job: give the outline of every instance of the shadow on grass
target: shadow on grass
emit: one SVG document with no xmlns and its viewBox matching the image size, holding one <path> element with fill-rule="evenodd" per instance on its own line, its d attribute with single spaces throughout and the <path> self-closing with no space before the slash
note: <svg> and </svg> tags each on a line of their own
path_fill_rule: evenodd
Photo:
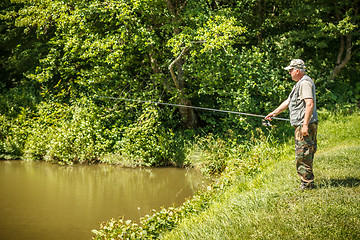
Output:
<svg viewBox="0 0 360 240">
<path fill-rule="evenodd" d="M 322 180 L 320 184 L 317 185 L 317 188 L 336 187 L 356 187 L 360 185 L 360 178 L 352 177 L 347 177 L 349 178 L 339 179 L 327 179 Z"/>
</svg>

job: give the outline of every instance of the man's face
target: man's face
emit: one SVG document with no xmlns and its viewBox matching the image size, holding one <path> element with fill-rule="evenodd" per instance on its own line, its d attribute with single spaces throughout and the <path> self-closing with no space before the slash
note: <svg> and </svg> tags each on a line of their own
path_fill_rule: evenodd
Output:
<svg viewBox="0 0 360 240">
<path fill-rule="evenodd" d="M 298 81 L 300 80 L 299 76 L 300 70 L 298 69 L 293 68 L 289 70 L 289 73 L 294 81 Z"/>
</svg>

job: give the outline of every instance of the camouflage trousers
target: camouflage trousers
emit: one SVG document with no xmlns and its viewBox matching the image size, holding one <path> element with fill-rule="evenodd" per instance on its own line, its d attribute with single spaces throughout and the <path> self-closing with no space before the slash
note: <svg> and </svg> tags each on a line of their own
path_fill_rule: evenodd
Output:
<svg viewBox="0 0 360 240">
<path fill-rule="evenodd" d="M 309 128 L 308 133 L 310 134 L 306 136 L 302 136 L 301 131 L 302 126 L 297 126 L 295 129 L 295 152 L 296 166 L 297 172 L 303 184 L 307 185 L 311 184 L 314 180 L 313 167 L 313 163 L 314 155 L 317 149 L 317 138 L 316 140 L 317 132 L 317 123 L 309 124 Z"/>
</svg>

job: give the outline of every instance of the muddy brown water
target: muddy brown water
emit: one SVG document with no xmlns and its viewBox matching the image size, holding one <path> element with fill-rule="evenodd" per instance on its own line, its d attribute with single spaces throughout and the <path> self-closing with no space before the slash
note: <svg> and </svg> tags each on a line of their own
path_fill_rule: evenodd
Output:
<svg viewBox="0 0 360 240">
<path fill-rule="evenodd" d="M 162 207 L 178 206 L 191 196 L 201 187 L 205 186 L 208 181 L 198 172 L 194 170 L 174 168 L 137 169 L 123 168 L 118 166 L 100 165 L 86 165 L 64 166 L 42 162 L 10 161 L 0 161 L 0 240 L 41 240 L 74 239 L 79 240 L 92 238 L 91 229 L 99 229 L 99 224 L 112 218 L 123 217 L 130 220 L 138 221 L 140 217 L 150 213 L 151 208 L 158 210 Z"/>
</svg>

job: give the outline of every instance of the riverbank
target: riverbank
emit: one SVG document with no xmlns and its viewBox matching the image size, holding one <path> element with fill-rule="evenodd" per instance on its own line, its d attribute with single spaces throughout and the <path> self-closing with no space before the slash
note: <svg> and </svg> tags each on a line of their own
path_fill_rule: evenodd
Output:
<svg viewBox="0 0 360 240">
<path fill-rule="evenodd" d="M 360 211 L 358 207 L 360 202 L 360 128 L 358 124 L 360 117 L 359 112 L 334 114 L 327 112 L 322 112 L 319 126 L 318 141 L 319 149 L 316 155 L 314 167 L 317 188 L 309 191 L 299 191 L 299 180 L 295 171 L 293 143 L 292 138 L 280 144 L 269 135 L 261 141 L 256 141 L 248 150 L 241 153 L 228 150 L 225 170 L 214 184 L 177 208 L 164 209 L 140 220 L 140 225 L 134 224 L 125 219 L 111 220 L 101 226 L 100 230 L 94 230 L 95 239 L 119 239 L 123 238 L 136 239 L 158 238 L 163 239 L 243 239 L 247 238 L 256 239 L 305 239 L 309 238 L 320 239 L 353 239 L 360 235 Z M 219 159 L 225 155 L 211 146 L 214 160 Z M 213 147 L 222 145 L 213 143 Z"/>
<path fill-rule="evenodd" d="M 185 220 L 175 229 L 161 238 L 164 239 L 314 239 L 357 239 L 360 235 L 360 131 L 359 123 L 360 119 L 359 112 L 349 116 L 331 115 L 319 124 L 318 142 L 319 148 L 315 158 L 314 169 L 316 176 L 316 189 L 304 191 L 299 191 L 299 181 L 296 175 L 293 158 L 293 153 L 286 154 L 277 159 L 273 159 L 263 171 L 254 178 L 245 180 L 240 179 L 232 184 L 231 188 L 225 191 L 221 200 L 217 201 L 207 210 L 199 215 L 193 216 Z M 281 147 L 290 148 L 290 143 Z"/>
</svg>

